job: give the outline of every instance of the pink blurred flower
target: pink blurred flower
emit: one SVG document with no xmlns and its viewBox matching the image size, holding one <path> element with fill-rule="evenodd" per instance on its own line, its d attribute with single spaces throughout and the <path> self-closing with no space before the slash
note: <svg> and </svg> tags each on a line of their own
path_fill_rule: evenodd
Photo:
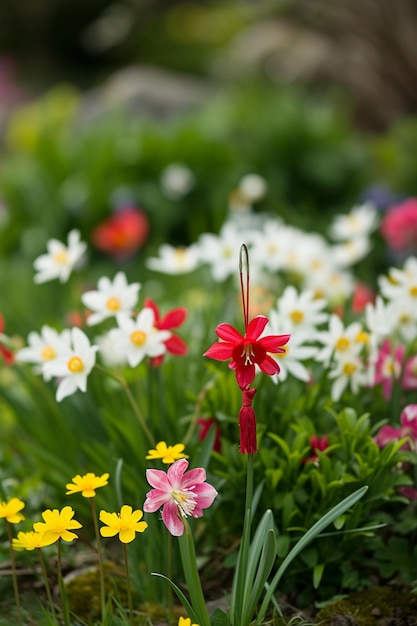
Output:
<svg viewBox="0 0 417 626">
<path fill-rule="evenodd" d="M 128 257 L 138 250 L 145 242 L 149 233 L 149 222 L 148 218 L 144 212 L 138 209 L 129 207 L 123 207 L 106 220 L 97 225 L 92 232 L 92 242 L 98 249 L 112 256 L 122 258 Z"/>
<path fill-rule="evenodd" d="M 366 304 L 370 303 L 374 303 L 376 295 L 374 291 L 370 287 L 364 283 L 359 282 L 355 286 L 352 301 L 352 312 L 355 314 L 359 314 L 365 310 Z"/>
<path fill-rule="evenodd" d="M 416 450 L 417 448 L 417 404 L 410 404 L 403 409 L 400 416 L 401 427 L 395 427 L 390 425 L 386 425 L 382 427 L 374 439 L 374 440 L 381 449 L 393 441 L 398 441 L 403 438 L 407 437 L 408 441 L 403 444 L 401 448 Z"/>
<path fill-rule="evenodd" d="M 397 205 L 391 207 L 387 212 L 381 224 L 381 232 L 390 248 L 397 252 L 409 252 L 416 249 L 417 245 L 417 198 L 410 198 Z"/>
<path fill-rule="evenodd" d="M 154 488 L 146 494 L 146 500 L 143 507 L 144 512 L 155 512 L 162 507 L 162 518 L 169 532 L 174 536 L 181 536 L 184 531 L 183 519 L 191 516 L 197 518 L 202 517 L 204 509 L 210 507 L 217 493 L 213 486 L 205 482 L 207 474 L 203 468 L 196 468 L 185 473 L 189 462 L 185 459 L 179 459 L 170 466 L 165 474 L 163 470 L 149 469 L 145 472 L 149 484 Z"/>
<path fill-rule="evenodd" d="M 203 441 L 207 436 L 210 429 L 215 424 L 215 437 L 213 445 L 213 450 L 220 453 L 221 451 L 221 439 L 220 441 L 221 434 L 221 430 L 219 425 L 214 417 L 209 417 L 205 418 L 198 418 L 197 423 L 199 426 L 199 439 Z"/>
<path fill-rule="evenodd" d="M 405 350 L 405 346 L 399 345 L 393 351 L 390 341 L 387 339 L 382 342 L 378 355 L 374 380 L 374 385 L 382 384 L 383 394 L 386 399 L 389 399 L 391 395 L 393 381 L 400 379 L 403 362 Z"/>
<path fill-rule="evenodd" d="M 409 359 L 407 361 L 405 365 L 403 378 L 402 381 L 402 388 L 407 390 L 413 389 L 417 389 L 417 354 Z"/>
</svg>

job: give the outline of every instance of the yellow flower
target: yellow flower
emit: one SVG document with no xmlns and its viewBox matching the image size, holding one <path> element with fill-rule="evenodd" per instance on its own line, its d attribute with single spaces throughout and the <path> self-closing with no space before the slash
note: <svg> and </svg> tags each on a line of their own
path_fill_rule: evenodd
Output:
<svg viewBox="0 0 417 626">
<path fill-rule="evenodd" d="M 131 506 L 127 505 L 122 505 L 120 513 L 109 513 L 103 510 L 100 513 L 100 520 L 106 525 L 100 528 L 100 532 L 103 537 L 112 537 L 119 533 L 119 540 L 123 543 L 128 543 L 134 540 L 136 532 L 144 532 L 148 525 L 145 521 L 139 522 L 144 513 L 140 510 L 133 511 Z"/>
<path fill-rule="evenodd" d="M 189 618 L 179 617 L 178 626 L 200 626 L 197 624 L 191 624 L 191 619 Z"/>
<path fill-rule="evenodd" d="M 170 464 L 179 459 L 184 458 L 188 458 L 188 455 L 182 454 L 185 447 L 184 444 L 177 444 L 173 446 L 167 446 L 166 442 L 162 441 L 157 444 L 155 449 L 148 450 L 148 454 L 145 459 L 152 459 L 150 460 L 158 459 L 162 459 L 162 463 Z"/>
<path fill-rule="evenodd" d="M 24 508 L 25 505 L 24 502 L 17 498 L 13 498 L 7 502 L 0 502 L 0 518 L 5 518 L 8 522 L 13 523 L 18 523 L 24 519 L 24 517 L 19 511 Z"/>
<path fill-rule="evenodd" d="M 66 484 L 66 489 L 68 490 L 65 495 L 71 495 L 75 493 L 81 492 L 82 496 L 90 498 L 95 496 L 97 488 L 107 485 L 108 483 L 109 474 L 106 473 L 99 477 L 92 473 L 88 473 L 82 476 L 78 475 L 73 478 L 71 483 Z"/>
<path fill-rule="evenodd" d="M 42 534 L 42 541 L 46 541 L 48 543 L 53 543 L 59 539 L 69 542 L 79 537 L 70 530 L 81 528 L 82 526 L 79 522 L 73 519 L 74 513 L 73 509 L 69 506 L 65 506 L 60 512 L 56 509 L 50 510 L 50 509 L 43 511 L 42 516 L 45 522 L 36 522 L 33 526 L 34 530 Z"/>
<path fill-rule="evenodd" d="M 55 539 L 54 537 L 45 538 L 45 534 L 33 531 L 24 532 L 19 531 L 17 537 L 12 539 L 12 547 L 17 550 L 32 550 L 44 547 L 53 543 L 54 543 Z"/>
</svg>

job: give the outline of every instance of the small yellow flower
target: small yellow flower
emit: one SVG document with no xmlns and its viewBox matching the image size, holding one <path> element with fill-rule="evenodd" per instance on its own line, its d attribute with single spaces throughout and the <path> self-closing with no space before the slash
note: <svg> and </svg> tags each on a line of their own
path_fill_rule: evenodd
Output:
<svg viewBox="0 0 417 626">
<path fill-rule="evenodd" d="M 72 483 L 65 484 L 67 490 L 66 495 L 71 495 L 75 493 L 81 492 L 82 496 L 89 498 L 96 496 L 96 489 L 108 484 L 109 473 L 106 473 L 99 477 L 92 473 L 88 473 L 82 476 L 77 474 L 72 480 Z"/>
<path fill-rule="evenodd" d="M 191 619 L 189 618 L 179 617 L 178 626 L 200 626 L 197 624 L 191 624 Z"/>
<path fill-rule="evenodd" d="M 53 543 L 59 539 L 68 542 L 70 542 L 79 537 L 76 534 L 69 531 L 83 527 L 79 522 L 73 519 L 74 512 L 71 506 L 65 506 L 60 512 L 56 509 L 50 510 L 50 509 L 43 511 L 42 516 L 45 522 L 37 522 L 33 525 L 34 531 L 38 532 L 42 534 L 42 541 L 46 541 L 48 543 Z"/>
<path fill-rule="evenodd" d="M 179 459 L 184 458 L 188 458 L 188 455 L 182 454 L 185 447 L 184 444 L 177 444 L 173 446 L 167 446 L 166 442 L 162 441 L 157 444 L 155 449 L 148 450 L 148 454 L 145 458 L 151 460 L 158 459 L 162 459 L 162 462 L 166 464 L 170 464 Z"/>
<path fill-rule="evenodd" d="M 120 513 L 109 513 L 103 510 L 100 513 L 100 520 L 106 525 L 100 528 L 100 532 L 103 537 L 112 537 L 119 533 L 119 540 L 123 543 L 128 543 L 134 540 L 136 532 L 144 532 L 148 525 L 145 521 L 140 521 L 144 513 L 140 510 L 133 511 L 132 507 L 128 505 L 122 505 Z"/>
<path fill-rule="evenodd" d="M 14 524 L 24 520 L 24 516 L 19 512 L 25 506 L 24 502 L 17 498 L 13 498 L 7 502 L 0 502 L 0 518 L 5 518 L 9 522 Z"/>
<path fill-rule="evenodd" d="M 45 535 L 38 532 L 32 531 L 25 532 L 19 531 L 17 537 L 12 539 L 12 547 L 16 550 L 32 550 L 44 547 L 53 543 L 54 543 L 55 539 L 54 537 L 49 537 L 49 540 L 46 540 Z"/>
</svg>

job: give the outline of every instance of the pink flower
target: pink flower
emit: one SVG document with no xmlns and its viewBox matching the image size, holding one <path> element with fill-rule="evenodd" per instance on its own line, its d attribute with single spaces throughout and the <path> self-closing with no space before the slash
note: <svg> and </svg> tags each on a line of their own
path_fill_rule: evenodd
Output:
<svg viewBox="0 0 417 626">
<path fill-rule="evenodd" d="M 410 198 L 397 205 L 391 207 L 387 212 L 381 226 L 381 231 L 389 247 L 393 250 L 399 252 L 409 252 L 415 249 L 417 245 L 417 198 Z"/>
<path fill-rule="evenodd" d="M 383 394 L 386 399 L 389 399 L 391 395 L 393 381 L 400 378 L 405 351 L 405 347 L 401 345 L 396 347 L 393 351 L 390 341 L 387 339 L 382 342 L 381 347 L 380 347 L 376 364 L 376 368 L 374 381 L 374 385 L 382 384 Z"/>
<path fill-rule="evenodd" d="M 417 354 L 409 359 L 407 361 L 405 365 L 403 378 L 402 379 L 402 388 L 408 390 L 413 389 L 417 389 Z"/>
<path fill-rule="evenodd" d="M 291 335 L 272 335 L 259 338 L 268 322 L 268 318 L 258 315 L 249 322 L 244 337 L 235 328 L 228 324 L 224 323 L 216 327 L 216 334 L 222 341 L 214 343 L 203 355 L 217 360 L 233 359 L 228 366 L 235 370 L 237 382 L 241 390 L 247 389 L 255 378 L 255 363 L 265 374 L 272 375 L 279 373 L 280 368 L 276 360 L 266 353 L 286 353 L 281 347 L 289 341 Z"/>
<path fill-rule="evenodd" d="M 185 459 L 179 459 L 170 466 L 165 474 L 163 470 L 147 469 L 146 476 L 149 483 L 154 488 L 146 494 L 146 500 L 143 507 L 144 512 L 155 512 L 162 507 L 162 518 L 169 532 L 174 536 L 181 536 L 184 531 L 183 519 L 191 516 L 197 518 L 202 517 L 204 509 L 209 507 L 218 493 L 213 486 L 205 482 L 207 474 L 203 468 L 196 468 L 185 473 L 189 462 Z"/>
<path fill-rule="evenodd" d="M 393 441 L 398 441 L 403 438 L 407 437 L 409 440 L 402 445 L 402 449 L 408 449 L 417 450 L 417 404 L 409 404 L 402 411 L 400 417 L 401 426 L 397 427 L 386 425 L 382 427 L 374 439 L 378 446 L 382 448 L 384 447 Z"/>
<path fill-rule="evenodd" d="M 154 314 L 154 325 L 157 330 L 167 330 L 171 331 L 172 328 L 176 328 L 183 324 L 187 315 L 187 311 L 184 307 L 179 307 L 167 312 L 164 317 L 161 318 L 158 306 L 151 298 L 147 297 L 144 303 L 144 308 L 151 308 Z M 167 351 L 175 355 L 184 355 L 188 351 L 187 346 L 183 339 L 171 332 L 170 337 L 166 340 L 164 342 Z M 162 362 L 165 355 L 161 355 L 150 360 L 153 366 L 159 366 Z"/>
</svg>

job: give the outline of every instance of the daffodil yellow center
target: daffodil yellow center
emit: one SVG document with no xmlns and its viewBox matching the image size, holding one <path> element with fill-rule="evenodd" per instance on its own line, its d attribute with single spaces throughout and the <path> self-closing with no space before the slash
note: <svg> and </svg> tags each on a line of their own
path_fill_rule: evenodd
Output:
<svg viewBox="0 0 417 626">
<path fill-rule="evenodd" d="M 278 249 L 276 245 L 271 243 L 267 246 L 267 252 L 272 255 L 276 253 Z"/>
<path fill-rule="evenodd" d="M 409 292 L 410 296 L 414 298 L 417 297 L 417 285 L 414 285 L 410 287 Z"/>
<path fill-rule="evenodd" d="M 106 308 L 110 311 L 116 311 L 120 310 L 121 306 L 121 303 L 119 298 L 115 296 L 110 296 L 112 297 L 109 297 L 105 304 Z"/>
<path fill-rule="evenodd" d="M 228 247 L 224 247 L 222 253 L 223 251 L 223 257 L 228 258 L 230 258 L 231 257 L 233 253 L 231 249 Z"/>
<path fill-rule="evenodd" d="M 67 263 L 68 259 L 68 254 L 67 250 L 63 249 L 58 251 L 53 255 L 53 257 L 54 261 L 58 264 L 63 264 Z"/>
<path fill-rule="evenodd" d="M 347 376 L 350 376 L 354 374 L 357 369 L 357 365 L 353 363 L 345 363 L 343 367 L 343 374 Z"/>
<path fill-rule="evenodd" d="M 145 344 L 147 337 L 146 333 L 141 330 L 136 330 L 131 333 L 130 338 L 131 341 L 134 345 L 139 347 Z"/>
<path fill-rule="evenodd" d="M 41 356 L 42 360 L 51 360 L 55 358 L 56 357 L 56 353 L 55 349 L 51 346 L 45 346 L 41 352 Z"/>
<path fill-rule="evenodd" d="M 294 324 L 299 324 L 303 321 L 304 317 L 304 315 L 302 311 L 298 310 L 293 310 L 290 314 L 290 318 Z"/>
<path fill-rule="evenodd" d="M 69 371 L 73 373 L 77 373 L 81 372 L 84 368 L 84 364 L 82 359 L 74 356 L 70 358 L 67 364 Z"/>
<path fill-rule="evenodd" d="M 403 313 L 399 318 L 399 322 L 402 324 L 406 324 L 410 322 L 411 321 L 411 317 L 409 314 L 405 313 Z"/>
<path fill-rule="evenodd" d="M 361 330 L 356 337 L 356 342 L 361 343 L 367 343 L 369 338 L 368 333 L 364 332 L 366 331 Z"/>
<path fill-rule="evenodd" d="M 344 352 L 345 351 L 349 348 L 350 344 L 350 342 L 348 338 L 344 337 L 340 337 L 336 343 L 336 350 L 340 352 Z"/>
<path fill-rule="evenodd" d="M 174 254 L 175 259 L 178 264 L 178 265 L 182 265 L 185 263 L 186 259 L 186 248 L 184 247 L 179 247 L 175 249 Z"/>
<path fill-rule="evenodd" d="M 178 507 L 181 513 L 185 518 L 192 514 L 196 506 L 196 502 L 193 494 L 185 490 L 175 490 L 172 492 L 172 496 Z"/>
<path fill-rule="evenodd" d="M 317 270 L 321 268 L 323 264 L 321 260 L 319 259 L 313 259 L 310 264 L 311 269 L 313 270 Z"/>
</svg>

